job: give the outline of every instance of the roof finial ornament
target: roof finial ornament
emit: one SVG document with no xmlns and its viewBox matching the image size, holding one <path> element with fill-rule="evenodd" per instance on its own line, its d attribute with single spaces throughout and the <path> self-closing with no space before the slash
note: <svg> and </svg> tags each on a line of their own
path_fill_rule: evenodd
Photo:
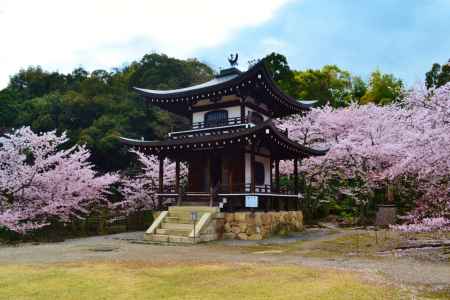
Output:
<svg viewBox="0 0 450 300">
<path fill-rule="evenodd" d="M 236 55 L 230 54 L 230 58 L 229 56 L 228 61 L 230 63 L 231 67 L 234 67 L 238 65 L 238 53 L 234 54 Z"/>
</svg>

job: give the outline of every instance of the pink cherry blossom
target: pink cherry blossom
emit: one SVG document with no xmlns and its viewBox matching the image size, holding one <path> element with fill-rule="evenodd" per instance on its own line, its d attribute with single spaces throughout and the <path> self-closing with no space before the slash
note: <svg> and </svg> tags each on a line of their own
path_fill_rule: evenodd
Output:
<svg viewBox="0 0 450 300">
<path fill-rule="evenodd" d="M 305 116 L 295 116 L 279 121 L 280 128 L 289 130 L 289 136 L 300 143 L 317 148 L 329 148 L 329 152 L 324 157 L 313 157 L 303 161 L 301 167 L 307 179 L 312 176 L 319 177 L 323 180 L 336 177 L 344 179 L 355 178 L 359 179 L 364 183 L 363 190 L 369 195 L 374 188 L 383 188 L 390 184 L 399 185 L 405 180 L 413 181 L 420 195 L 419 199 L 415 199 L 416 207 L 409 216 L 410 222 L 418 224 L 427 218 L 450 218 L 450 199 L 449 195 L 450 165 L 450 83 L 437 89 L 431 90 L 418 86 L 408 92 L 400 102 L 385 106 L 351 104 L 349 107 L 335 109 L 328 107 L 313 110 Z M 286 163 L 282 172 L 289 173 L 292 167 Z"/>
<path fill-rule="evenodd" d="M 159 185 L 159 159 L 155 156 L 151 155 L 147 155 L 139 151 L 133 150 L 129 151 L 136 154 L 142 167 L 142 173 L 136 176 L 124 176 L 121 181 L 121 186 L 120 191 L 124 198 L 124 201 L 114 204 L 114 208 L 119 209 L 127 214 L 134 211 L 142 209 L 150 210 L 159 207 L 157 193 Z M 163 182 L 165 187 L 174 186 L 175 184 L 175 180 L 176 168 L 175 163 L 165 158 L 164 163 L 164 175 Z M 186 180 L 187 173 L 187 169 L 184 164 L 180 164 L 180 176 L 181 180 Z"/>
<path fill-rule="evenodd" d="M 91 153 L 83 146 L 75 146 L 65 150 L 60 150 L 61 145 L 67 142 L 66 135 L 57 136 L 55 131 L 40 134 L 36 134 L 28 127 L 24 127 L 0 138 L 0 226 L 22 233 L 43 227 L 54 221 L 67 222 L 75 218 L 83 218 L 94 206 L 105 205 L 107 201 L 108 186 L 118 180 L 118 176 L 113 174 L 98 175 L 88 161 Z"/>
</svg>

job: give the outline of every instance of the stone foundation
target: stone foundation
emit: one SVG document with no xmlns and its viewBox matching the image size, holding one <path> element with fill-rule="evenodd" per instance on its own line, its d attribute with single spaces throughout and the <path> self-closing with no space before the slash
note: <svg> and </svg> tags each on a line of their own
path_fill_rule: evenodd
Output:
<svg viewBox="0 0 450 300">
<path fill-rule="evenodd" d="M 303 215 L 302 211 L 283 211 L 281 212 L 246 212 L 224 213 L 220 214 L 222 218 L 216 219 L 216 226 L 218 237 L 225 239 L 254 240 L 260 240 L 265 239 L 271 235 L 276 234 L 284 235 L 290 232 L 303 231 Z"/>
</svg>

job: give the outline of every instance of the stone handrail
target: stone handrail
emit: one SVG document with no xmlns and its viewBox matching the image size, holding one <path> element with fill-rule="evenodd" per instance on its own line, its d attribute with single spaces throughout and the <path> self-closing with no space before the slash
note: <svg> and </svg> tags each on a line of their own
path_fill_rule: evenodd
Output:
<svg viewBox="0 0 450 300">
<path fill-rule="evenodd" d="M 195 225 L 195 230 L 194 232 L 194 228 L 189 235 L 189 237 L 199 237 L 202 230 L 207 227 L 207 226 L 212 218 L 213 214 L 209 212 L 205 212 L 207 213 L 203 213 L 199 220 Z"/>
<path fill-rule="evenodd" d="M 150 227 L 146 232 L 146 234 L 154 234 L 156 230 L 157 229 L 159 228 L 162 222 L 167 215 L 168 213 L 168 211 L 162 211 L 159 215 L 154 221 Z"/>
</svg>

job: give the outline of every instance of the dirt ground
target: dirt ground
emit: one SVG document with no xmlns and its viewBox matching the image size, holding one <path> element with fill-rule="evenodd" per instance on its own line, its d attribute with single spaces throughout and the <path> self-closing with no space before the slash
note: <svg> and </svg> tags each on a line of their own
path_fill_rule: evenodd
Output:
<svg viewBox="0 0 450 300">
<path fill-rule="evenodd" d="M 312 267 L 323 267 L 354 271 L 369 278 L 382 278 L 385 282 L 410 289 L 424 287 L 435 290 L 450 290 L 450 263 L 424 260 L 409 256 L 399 256 L 395 254 L 382 256 L 375 259 L 358 256 L 345 255 L 326 257 L 316 257 L 299 253 L 294 251 L 274 250 L 266 245 L 287 245 L 301 242 L 307 245 L 323 241 L 330 241 L 346 235 L 346 232 L 323 229 L 310 229 L 292 238 L 275 238 L 262 242 L 236 241 L 222 241 L 205 244 L 182 246 L 166 246 L 142 244 L 143 232 L 136 232 L 68 240 L 60 243 L 38 244 L 22 244 L 15 246 L 0 245 L 0 264 L 31 264 L 88 261 L 143 261 L 147 263 L 164 264 L 189 263 L 250 263 L 302 265 Z"/>
</svg>

